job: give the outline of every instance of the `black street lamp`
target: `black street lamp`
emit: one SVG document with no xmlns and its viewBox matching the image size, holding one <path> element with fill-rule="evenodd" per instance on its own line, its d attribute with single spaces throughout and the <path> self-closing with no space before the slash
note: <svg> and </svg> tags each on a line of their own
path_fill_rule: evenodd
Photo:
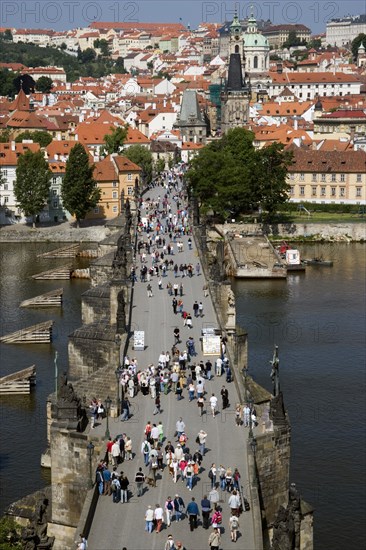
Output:
<svg viewBox="0 0 366 550">
<path fill-rule="evenodd" d="M 94 446 L 92 442 L 90 441 L 87 446 L 87 450 L 89 462 L 89 483 L 90 489 L 93 488 L 92 469 L 92 459 L 94 452 Z"/>
<path fill-rule="evenodd" d="M 109 415 L 112 402 L 112 401 L 109 396 L 105 399 L 106 417 L 106 426 L 105 439 L 109 439 L 110 438 L 109 423 Z"/>
</svg>

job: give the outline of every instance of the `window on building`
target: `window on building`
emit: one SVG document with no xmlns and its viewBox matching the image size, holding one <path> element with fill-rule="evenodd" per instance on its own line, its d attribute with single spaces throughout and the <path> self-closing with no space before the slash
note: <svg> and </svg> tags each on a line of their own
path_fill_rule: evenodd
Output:
<svg viewBox="0 0 366 550">
<path fill-rule="evenodd" d="M 304 181 L 305 177 L 304 173 L 300 173 L 300 181 Z"/>
<path fill-rule="evenodd" d="M 326 194 L 326 187 L 322 186 L 324 187 L 321 187 L 321 196 L 325 196 Z"/>
<path fill-rule="evenodd" d="M 304 186 L 300 186 L 300 195 L 303 196 L 305 195 L 305 188 Z"/>
<path fill-rule="evenodd" d="M 53 208 L 57 208 L 58 206 L 58 200 L 54 200 L 53 203 Z"/>
<path fill-rule="evenodd" d="M 340 197 L 344 197 L 345 195 L 345 187 L 340 187 Z"/>
<path fill-rule="evenodd" d="M 316 196 L 317 192 L 317 186 L 312 186 L 312 196 Z"/>
<path fill-rule="evenodd" d="M 8 190 L 8 185 L 6 182 L 3 187 L 4 187 L 4 190 Z"/>
<path fill-rule="evenodd" d="M 294 185 L 290 186 L 290 195 L 293 196 L 294 194 L 294 186 L 292 186 Z"/>
<path fill-rule="evenodd" d="M 10 197 L 6 196 L 4 198 L 4 205 L 9 203 L 9 198 Z"/>
<path fill-rule="evenodd" d="M 332 197 L 336 196 L 336 187 L 331 187 L 331 195 Z"/>
<path fill-rule="evenodd" d="M 57 184 L 57 177 L 53 177 L 52 179 L 52 183 L 55 184 Z"/>
<path fill-rule="evenodd" d="M 132 186 L 128 186 L 127 189 L 127 194 L 130 196 L 134 195 L 133 194 L 134 188 Z"/>
<path fill-rule="evenodd" d="M 326 174 L 321 174 L 321 181 L 324 182 L 326 181 Z"/>
<path fill-rule="evenodd" d="M 332 182 L 336 182 L 336 174 L 332 174 L 331 176 L 331 180 Z"/>
<path fill-rule="evenodd" d="M 118 194 L 117 191 L 113 191 L 112 193 L 112 197 L 113 199 L 117 199 L 118 198 Z"/>
<path fill-rule="evenodd" d="M 341 182 L 345 182 L 345 174 L 341 174 L 340 176 L 340 180 Z"/>
<path fill-rule="evenodd" d="M 128 181 L 132 181 L 132 174 L 130 173 L 127 174 L 127 179 Z"/>
<path fill-rule="evenodd" d="M 117 187 L 117 181 L 113 181 L 112 185 L 113 187 Z"/>
<path fill-rule="evenodd" d="M 99 207 L 95 207 L 94 209 L 94 213 L 97 214 L 99 213 Z"/>
<path fill-rule="evenodd" d="M 1 171 L 3 176 L 6 177 L 8 176 L 8 170 L 6 169 L 2 169 L 2 171 Z"/>
<path fill-rule="evenodd" d="M 258 67 L 258 56 L 254 56 L 253 64 L 253 68 L 257 69 Z"/>
<path fill-rule="evenodd" d="M 312 181 L 315 182 L 317 181 L 317 174 L 314 174 L 313 172 L 312 177 Z"/>
<path fill-rule="evenodd" d="M 357 174 L 357 178 L 356 180 L 358 183 L 362 181 L 362 174 Z"/>
<path fill-rule="evenodd" d="M 362 188 L 360 187 L 356 187 L 356 197 L 361 197 L 362 195 Z"/>
<path fill-rule="evenodd" d="M 113 206 L 112 209 L 112 210 L 114 213 L 118 212 L 118 207 L 117 206 Z"/>
</svg>

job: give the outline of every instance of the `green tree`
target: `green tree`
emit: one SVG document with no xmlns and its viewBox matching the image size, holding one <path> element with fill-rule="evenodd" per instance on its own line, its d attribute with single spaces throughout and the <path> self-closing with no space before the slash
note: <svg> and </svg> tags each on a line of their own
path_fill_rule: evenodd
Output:
<svg viewBox="0 0 366 550">
<path fill-rule="evenodd" d="M 101 56 L 106 57 L 107 57 L 110 55 L 109 44 L 107 40 L 105 39 L 96 39 L 93 44 L 95 49 L 96 48 L 97 48 L 101 50 Z"/>
<path fill-rule="evenodd" d="M 0 143 L 8 143 L 10 140 L 10 130 L 8 129 L 4 129 L 0 131 Z"/>
<path fill-rule="evenodd" d="M 18 549 L 22 548 L 19 535 L 21 530 L 20 525 L 15 522 L 11 517 L 3 516 L 0 520 L 0 550 L 11 550 Z"/>
<path fill-rule="evenodd" d="M 127 72 L 125 68 L 124 67 L 124 61 L 123 57 L 118 57 L 115 63 L 114 67 L 114 71 L 117 73 L 126 74 Z"/>
<path fill-rule="evenodd" d="M 14 186 L 14 193 L 19 206 L 24 212 L 26 216 L 32 216 L 33 220 L 33 227 L 35 227 L 35 218 L 47 203 L 49 197 L 50 179 L 52 174 L 44 157 L 42 151 L 34 152 L 28 151 L 19 157 L 16 170 L 16 180 Z"/>
<path fill-rule="evenodd" d="M 362 33 L 361 33 L 356 37 L 355 37 L 351 44 L 351 49 L 353 56 L 354 60 L 356 60 L 358 55 L 358 50 L 361 44 L 362 43 L 366 50 L 366 34 Z"/>
<path fill-rule="evenodd" d="M 103 138 L 105 142 L 104 150 L 107 154 L 118 153 L 122 150 L 123 145 L 127 137 L 128 129 L 127 125 L 123 127 L 118 127 L 114 128 L 111 134 L 106 134 Z"/>
<path fill-rule="evenodd" d="M 6 69 L 0 71 L 0 96 L 8 96 L 14 97 L 14 96 L 16 92 L 16 88 L 14 84 L 14 73 Z"/>
<path fill-rule="evenodd" d="M 24 140 L 32 140 L 36 143 L 39 143 L 40 147 L 46 147 L 52 142 L 52 138 L 51 134 L 45 131 L 33 131 L 26 130 L 20 134 L 15 138 L 15 142 L 20 143 Z"/>
<path fill-rule="evenodd" d="M 89 63 L 95 60 L 96 58 L 96 54 L 95 50 L 91 48 L 86 48 L 83 52 L 79 47 L 77 56 L 79 61 L 83 64 Z"/>
<path fill-rule="evenodd" d="M 100 199 L 100 189 L 98 189 L 96 180 L 93 177 L 94 165 L 89 165 L 89 157 L 83 146 L 78 142 L 72 149 L 66 164 L 65 176 L 62 183 L 61 194 L 64 207 L 76 218 L 78 228 L 79 223 L 91 209 L 95 207 Z"/>
<path fill-rule="evenodd" d="M 210 211 L 224 219 L 243 213 L 251 211 L 259 205 L 270 212 L 274 210 L 276 204 L 287 198 L 288 186 L 286 182 L 287 167 L 287 156 L 277 144 L 266 151 L 256 151 L 253 146 L 254 134 L 240 127 L 229 131 L 220 139 L 203 148 L 193 160 L 187 175 L 190 193 L 197 197 L 203 213 Z M 269 172 L 269 166 L 273 172 Z"/>
<path fill-rule="evenodd" d="M 284 151 L 284 145 L 279 143 L 274 143 L 269 146 L 261 149 L 255 152 L 255 163 L 254 163 L 256 187 L 255 188 L 255 200 L 256 206 L 262 209 L 264 219 L 269 222 L 274 220 L 276 215 L 277 209 L 288 201 L 290 186 L 287 181 L 288 166 L 292 164 L 292 160 L 293 156 L 292 152 Z"/>
<path fill-rule="evenodd" d="M 67 46 L 65 42 L 63 42 L 62 44 L 61 42 L 60 49 L 63 50 L 67 50 Z"/>
<path fill-rule="evenodd" d="M 129 147 L 124 151 L 124 155 L 130 160 L 136 164 L 141 167 L 142 173 L 142 178 L 144 183 L 150 182 L 152 178 L 152 174 L 153 160 L 151 152 L 146 148 L 140 145 L 135 145 L 130 147 Z"/>
<path fill-rule="evenodd" d="M 52 90 L 53 86 L 53 82 L 51 78 L 45 76 L 41 76 L 36 82 L 36 90 L 43 93 L 48 93 Z"/>
<path fill-rule="evenodd" d="M 289 32 L 287 40 L 284 42 L 283 47 L 284 48 L 289 48 L 295 46 L 297 46 L 301 44 L 301 40 L 297 35 L 295 30 L 294 30 L 289 31 Z"/>
<path fill-rule="evenodd" d="M 154 168 L 156 173 L 159 174 L 163 171 L 164 171 L 165 167 L 165 159 L 163 158 L 158 158 L 156 162 Z"/>
</svg>

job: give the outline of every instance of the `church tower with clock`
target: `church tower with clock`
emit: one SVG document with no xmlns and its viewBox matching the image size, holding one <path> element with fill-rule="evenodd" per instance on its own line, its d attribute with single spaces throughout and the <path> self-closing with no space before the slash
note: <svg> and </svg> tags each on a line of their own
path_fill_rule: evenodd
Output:
<svg viewBox="0 0 366 550">
<path fill-rule="evenodd" d="M 244 39 L 241 25 L 236 13 L 230 26 L 229 51 L 229 58 L 227 76 L 221 96 L 221 103 L 222 107 L 221 114 L 221 131 L 224 133 L 231 128 L 242 127 L 249 122 L 250 83 L 246 76 L 245 68 Z"/>
</svg>

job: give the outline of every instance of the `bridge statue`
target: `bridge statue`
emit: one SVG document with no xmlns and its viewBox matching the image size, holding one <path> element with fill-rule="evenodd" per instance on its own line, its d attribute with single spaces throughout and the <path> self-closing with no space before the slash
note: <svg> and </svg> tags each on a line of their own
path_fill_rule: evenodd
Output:
<svg viewBox="0 0 366 550">
<path fill-rule="evenodd" d="M 271 377 L 273 384 L 273 394 L 275 397 L 279 395 L 280 391 L 279 369 L 278 345 L 275 346 L 272 362 L 271 360 L 270 363 L 272 366 Z"/>
<path fill-rule="evenodd" d="M 118 309 L 117 307 L 116 324 L 117 326 L 116 331 L 119 335 L 123 334 L 127 331 L 126 318 L 125 304 L 124 291 L 122 288 L 117 295 Z"/>
</svg>

